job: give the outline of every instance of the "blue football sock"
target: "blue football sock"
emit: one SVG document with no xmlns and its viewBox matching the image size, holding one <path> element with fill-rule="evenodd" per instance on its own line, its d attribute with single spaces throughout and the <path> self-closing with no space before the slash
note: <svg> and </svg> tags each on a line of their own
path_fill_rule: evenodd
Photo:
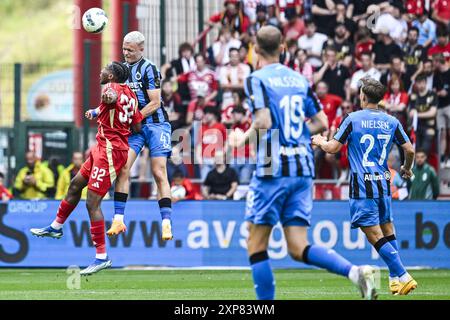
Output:
<svg viewBox="0 0 450 320">
<path fill-rule="evenodd" d="M 340 255 L 336 251 L 320 246 L 314 245 L 310 245 L 305 248 L 303 255 L 303 262 L 312 265 L 328 270 L 330 272 L 341 275 L 347 277 L 353 264 Z"/>
<path fill-rule="evenodd" d="M 162 199 L 158 201 L 158 202 L 160 209 L 161 218 L 162 220 L 167 219 L 171 219 L 172 210 L 172 206 L 171 199 L 169 198 L 162 198 Z"/>
<path fill-rule="evenodd" d="M 374 246 L 377 251 L 388 267 L 391 277 L 400 277 L 406 273 L 406 269 L 404 267 L 402 263 L 398 252 L 390 243 L 386 238 L 381 238 Z"/>
<path fill-rule="evenodd" d="M 275 295 L 275 286 L 274 279 L 268 256 L 267 251 L 263 251 L 252 255 L 250 258 L 251 269 L 257 297 L 258 300 L 273 300 Z"/>
<path fill-rule="evenodd" d="M 399 251 L 398 243 L 394 234 L 393 235 L 387 236 L 385 237 L 392 246 L 396 251 Z M 388 275 L 392 278 L 397 276 L 393 275 L 391 271 L 390 270 L 390 274 Z"/>
<path fill-rule="evenodd" d="M 114 195 L 114 209 L 115 215 L 124 215 L 128 194 L 117 192 L 115 192 Z"/>
</svg>

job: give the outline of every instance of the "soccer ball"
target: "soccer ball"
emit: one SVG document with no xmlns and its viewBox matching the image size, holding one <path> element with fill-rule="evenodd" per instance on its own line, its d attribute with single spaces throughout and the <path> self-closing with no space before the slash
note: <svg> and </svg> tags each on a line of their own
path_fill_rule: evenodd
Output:
<svg viewBox="0 0 450 320">
<path fill-rule="evenodd" d="M 186 190 L 183 186 L 179 185 L 177 186 L 172 186 L 171 191 L 173 199 L 174 198 L 184 198 L 186 195 Z"/>
<path fill-rule="evenodd" d="M 100 8 L 91 8 L 85 12 L 82 18 L 82 21 L 83 27 L 87 32 L 92 33 L 101 33 L 106 27 L 108 22 L 108 18 L 104 10 Z"/>
</svg>

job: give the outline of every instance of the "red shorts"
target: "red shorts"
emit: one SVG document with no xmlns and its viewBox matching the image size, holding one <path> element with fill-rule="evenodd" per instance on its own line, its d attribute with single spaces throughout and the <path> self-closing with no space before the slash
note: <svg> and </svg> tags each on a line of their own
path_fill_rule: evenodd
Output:
<svg viewBox="0 0 450 320">
<path fill-rule="evenodd" d="M 102 147 L 97 144 L 96 146 L 92 148 L 89 157 L 82 166 L 80 172 L 83 177 L 88 181 L 88 189 L 102 196 L 106 195 L 112 184 L 115 180 L 119 172 L 126 164 L 128 155 L 128 151 L 120 150 L 112 150 Z"/>
</svg>

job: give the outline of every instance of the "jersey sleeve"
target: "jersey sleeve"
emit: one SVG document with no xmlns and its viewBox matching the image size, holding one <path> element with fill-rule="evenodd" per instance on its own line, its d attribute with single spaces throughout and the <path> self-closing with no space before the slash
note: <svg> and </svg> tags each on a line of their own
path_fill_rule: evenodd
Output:
<svg viewBox="0 0 450 320">
<path fill-rule="evenodd" d="M 306 95 L 305 104 L 305 116 L 309 118 L 311 118 L 321 111 L 322 111 L 323 107 L 321 103 L 314 92 L 313 92 L 311 88 L 308 88 L 307 97 Z"/>
<path fill-rule="evenodd" d="M 347 116 L 346 118 L 337 129 L 337 132 L 333 138 L 342 144 L 345 144 L 347 141 L 349 136 L 353 129 L 352 121 L 350 116 Z"/>
<path fill-rule="evenodd" d="M 406 133 L 405 132 L 402 126 L 398 120 L 396 122 L 397 126 L 395 131 L 394 134 L 394 142 L 400 146 L 406 143 L 410 142 L 410 140 Z"/>
<path fill-rule="evenodd" d="M 161 87 L 161 76 L 160 72 L 155 65 L 151 64 L 147 67 L 147 68 L 145 72 L 147 81 L 144 82 L 145 89 L 150 90 L 160 89 Z"/>
<path fill-rule="evenodd" d="M 254 114 L 257 110 L 269 107 L 268 98 L 267 93 L 263 84 L 258 78 L 250 76 L 247 79 L 244 86 L 246 95 L 248 99 L 251 112 Z"/>
</svg>

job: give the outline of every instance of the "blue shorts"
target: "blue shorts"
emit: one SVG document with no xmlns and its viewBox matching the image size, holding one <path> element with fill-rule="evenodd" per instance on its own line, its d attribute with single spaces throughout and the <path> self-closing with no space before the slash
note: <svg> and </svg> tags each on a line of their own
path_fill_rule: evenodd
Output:
<svg viewBox="0 0 450 320">
<path fill-rule="evenodd" d="M 378 225 L 382 225 L 389 222 L 393 221 L 392 215 L 391 202 L 391 197 L 384 197 L 386 198 L 370 199 L 350 199 L 350 207 L 352 228 L 366 227 Z"/>
<path fill-rule="evenodd" d="M 172 148 L 171 147 L 171 126 L 169 122 L 160 123 L 142 124 L 142 131 L 139 133 L 131 135 L 128 140 L 129 147 L 134 150 L 137 155 L 139 154 L 144 146 L 148 147 L 150 151 L 150 157 L 154 158 L 157 157 L 170 157 Z"/>
<path fill-rule="evenodd" d="M 313 185 L 311 177 L 290 177 L 268 178 L 261 178 L 254 175 L 250 183 L 246 207 L 245 219 L 253 224 L 274 226 L 280 221 L 283 226 L 310 226 L 311 214 L 313 204 L 312 197 Z"/>
</svg>

